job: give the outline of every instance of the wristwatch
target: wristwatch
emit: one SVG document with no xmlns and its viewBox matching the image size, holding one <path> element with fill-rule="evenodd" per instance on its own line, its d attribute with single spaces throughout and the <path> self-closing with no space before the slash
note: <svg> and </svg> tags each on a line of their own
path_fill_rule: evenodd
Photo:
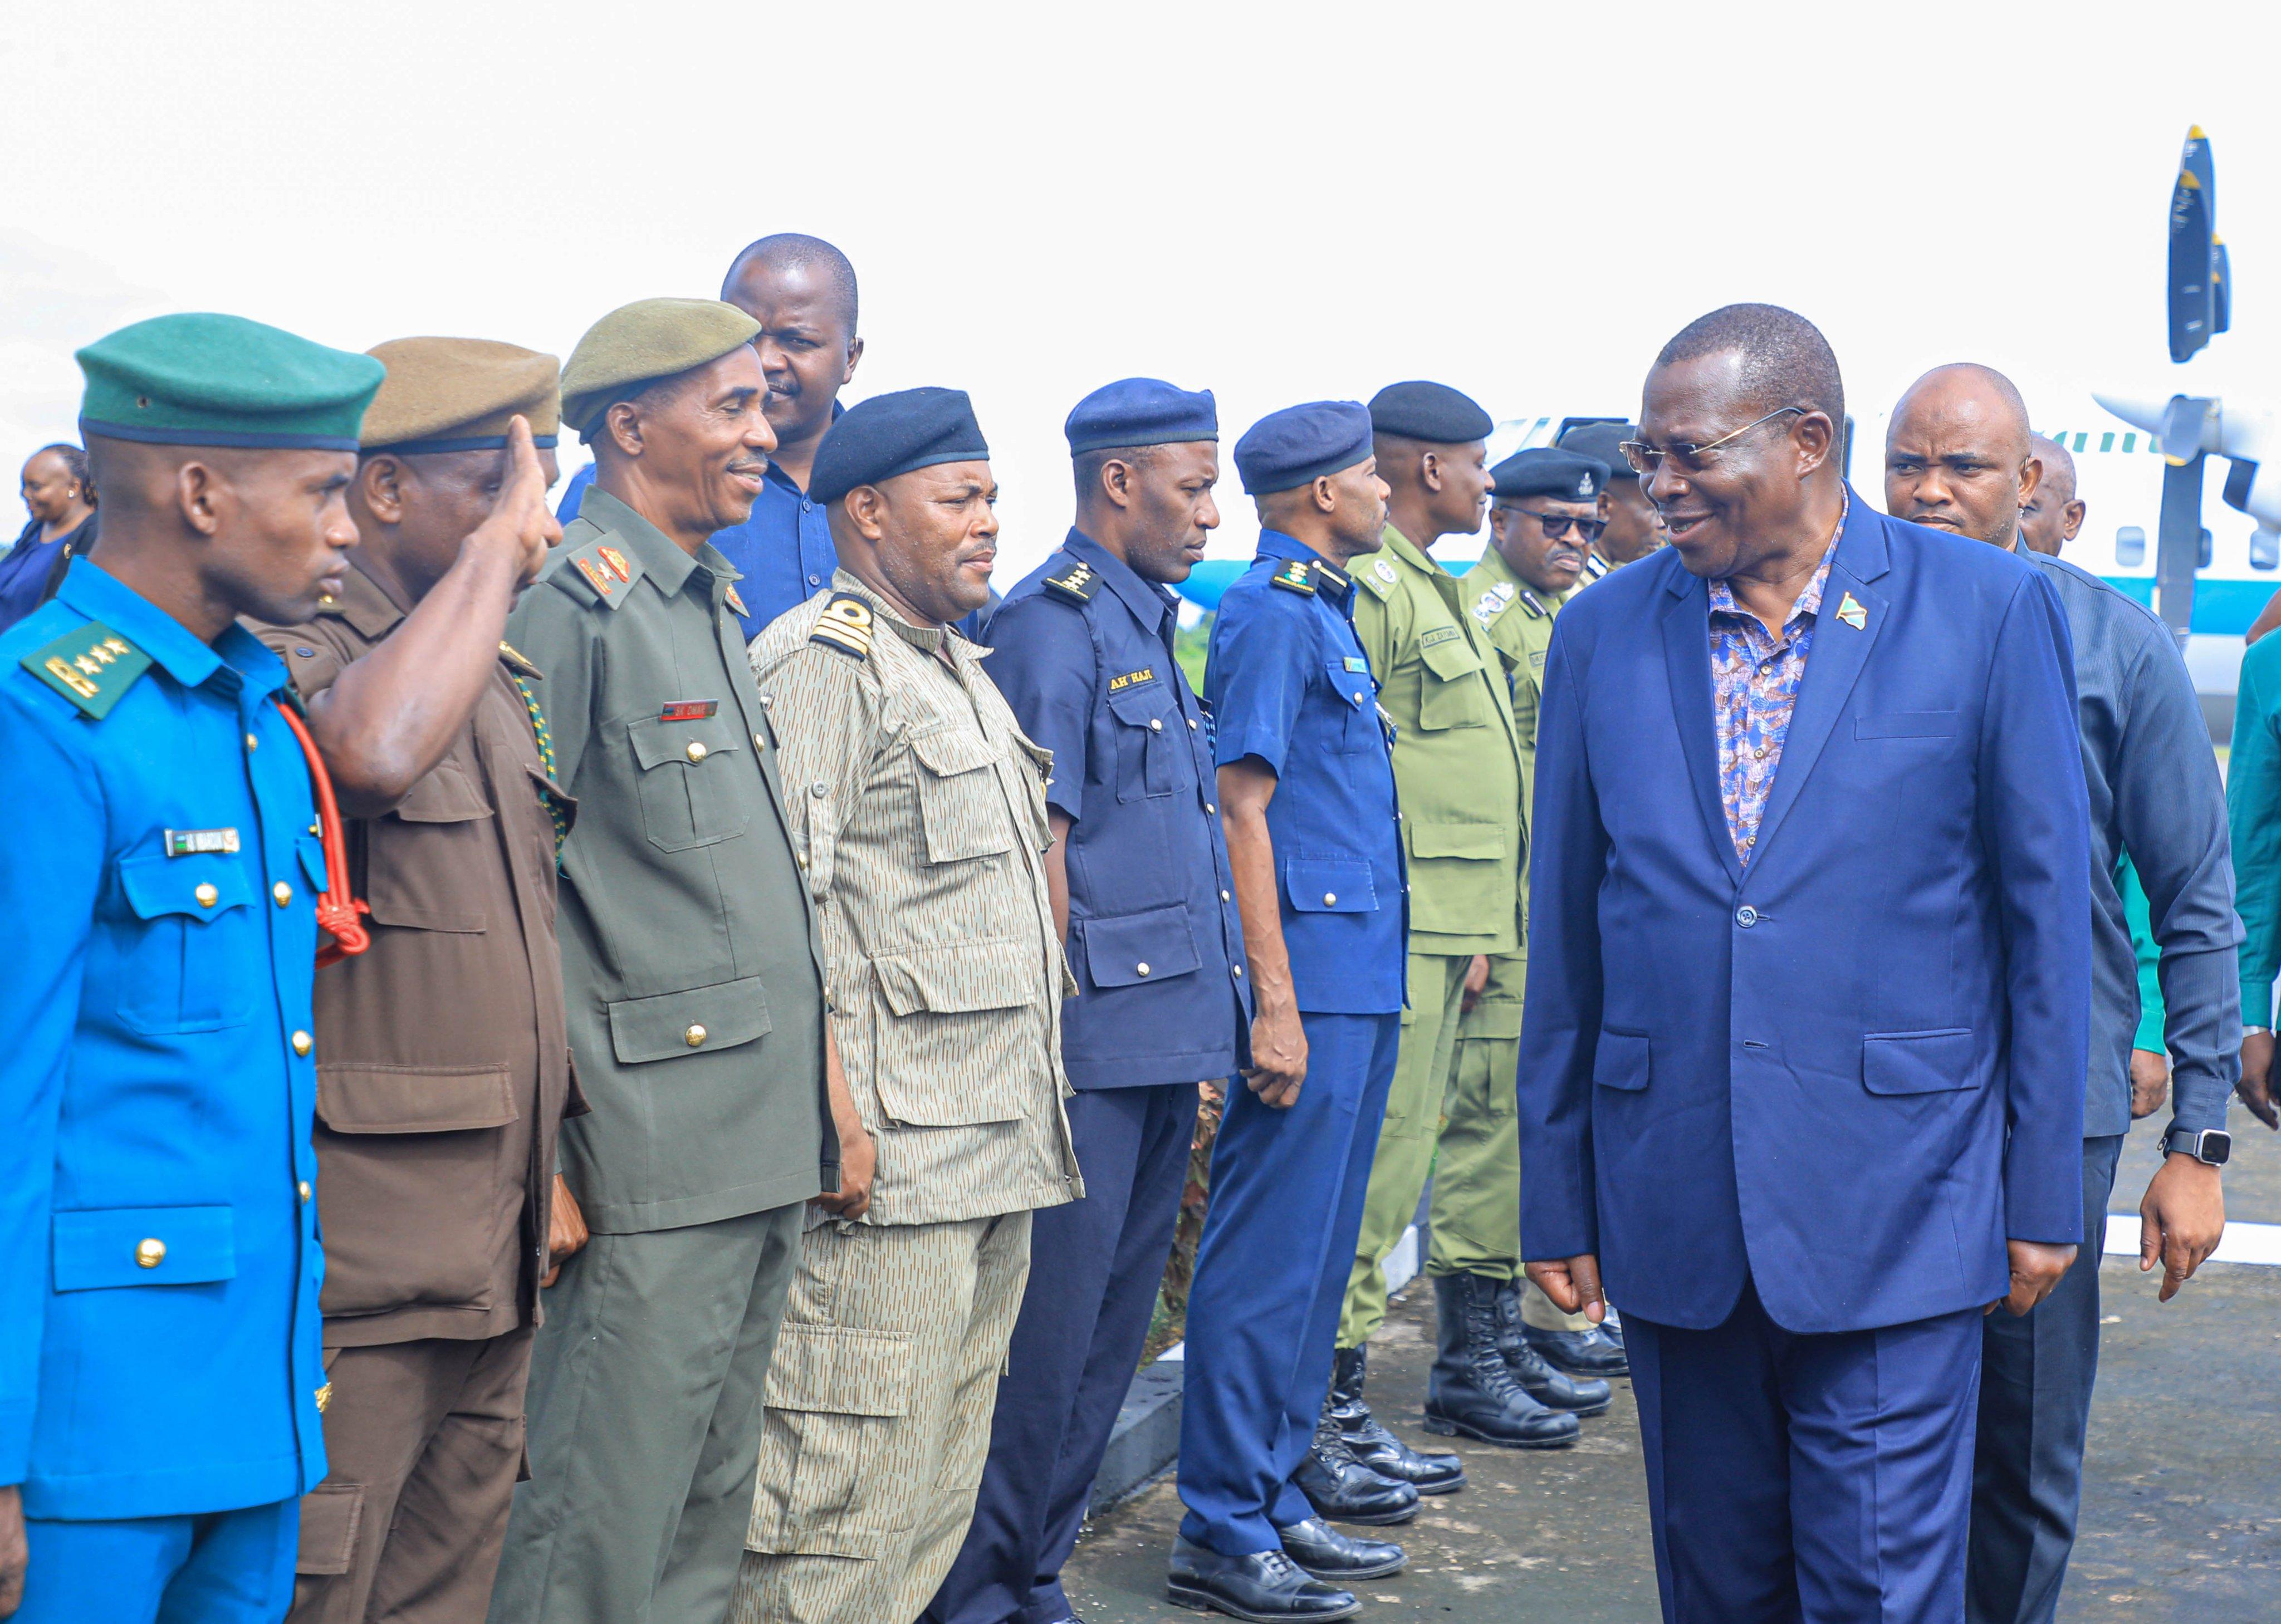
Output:
<svg viewBox="0 0 2281 1624">
<path fill-rule="evenodd" d="M 2216 1129 L 2192 1130 L 2174 1128 L 2164 1137 L 2163 1145 L 2166 1153 L 2185 1154 L 2210 1166 L 2222 1166 L 2229 1160 L 2231 1140 L 2230 1133 Z"/>
</svg>

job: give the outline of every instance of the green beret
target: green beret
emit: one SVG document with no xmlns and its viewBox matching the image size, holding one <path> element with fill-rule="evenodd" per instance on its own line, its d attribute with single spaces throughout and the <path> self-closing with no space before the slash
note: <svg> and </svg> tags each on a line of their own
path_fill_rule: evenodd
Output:
<svg viewBox="0 0 2281 1624">
<path fill-rule="evenodd" d="M 562 372 L 562 419 L 591 441 L 607 407 L 647 384 L 707 365 L 746 344 L 760 331 L 759 323 L 738 308 L 716 300 L 665 297 L 639 301 L 619 308 L 597 321 L 578 342 Z"/>
<path fill-rule="evenodd" d="M 478 339 L 412 337 L 386 342 L 367 352 L 386 366 L 386 377 L 363 421 L 362 450 L 411 454 L 497 449 L 505 446 L 511 417 L 520 414 L 528 419 L 537 448 L 555 445 L 561 410 L 560 367 L 553 357 L 506 343 Z"/>
<path fill-rule="evenodd" d="M 157 318 L 125 327 L 76 352 L 86 382 L 80 419 L 83 434 L 146 443 L 271 449 L 357 450 L 360 421 L 383 375 L 383 364 L 367 356 L 331 349 L 256 321 L 223 314 L 186 313 Z"/>
</svg>

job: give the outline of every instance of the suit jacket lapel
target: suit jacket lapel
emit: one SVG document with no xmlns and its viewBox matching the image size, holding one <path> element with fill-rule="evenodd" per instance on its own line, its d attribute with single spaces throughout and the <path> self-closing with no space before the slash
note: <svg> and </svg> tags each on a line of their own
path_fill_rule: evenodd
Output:
<svg viewBox="0 0 2281 1624">
<path fill-rule="evenodd" d="M 1664 650 L 1676 729 L 1711 846 L 1724 865 L 1731 882 L 1739 882 L 1742 873 L 1727 822 L 1720 787 L 1710 661 L 1707 586 L 1684 570 L 1674 569 L 1663 616 Z"/>
</svg>

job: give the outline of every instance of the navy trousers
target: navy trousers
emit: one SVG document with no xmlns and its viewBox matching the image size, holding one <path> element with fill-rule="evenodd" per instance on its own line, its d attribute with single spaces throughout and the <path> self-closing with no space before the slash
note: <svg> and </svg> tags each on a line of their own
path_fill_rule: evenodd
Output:
<svg viewBox="0 0 2281 1624">
<path fill-rule="evenodd" d="M 1234 1087 L 1213 1151 L 1210 1196 L 1188 1308 L 1178 1490 L 1187 1509 L 1180 1531 L 1189 1541 L 1233 1557 L 1280 1549 L 1279 1528 L 1313 1515 L 1293 1475 L 1308 1451 L 1329 1382 L 1336 1330 L 1398 1047 L 1399 1014 L 1303 1014 L 1309 1066 L 1297 1102 L 1287 1110 L 1266 1107 L 1247 1087 Z"/>
<path fill-rule="evenodd" d="M 106 1521 L 26 1520 L 29 1561 L 23 1602 L 11 1624 L 278 1624 L 292 1601 L 301 1504 L 298 1497 L 235 1511 Z"/>
<path fill-rule="evenodd" d="M 1725 1323 L 1707 1331 L 1671 1328 L 1628 1312 L 1623 1322 L 1639 1412 L 1660 1595 L 1665 1624 L 1955 1624 L 1962 1616 L 1983 1313 L 1976 1308 L 1864 1332 L 1797 1335 L 1775 1324 L 1750 1285 Z"/>
<path fill-rule="evenodd" d="M 2000 1310 L 1983 1321 L 1983 1360 L 1968 1572 L 1968 1617 L 1976 1624 L 2049 1624 L 2054 1617 L 2076 1532 L 2084 1446 L 2096 1371 L 2100 1316 L 2099 1274 L 2107 1209 L 2123 1135 L 2087 1138 L 2084 1145 L 2084 1243 L 2053 1292 L 2026 1316 L 2016 1318 Z"/>
<path fill-rule="evenodd" d="M 1029 1279 L 996 1397 L 989 1454 L 965 1543 L 923 1618 L 929 1624 L 1054 1624 L 1072 1615 L 1059 1577 L 1084 1521 L 1091 1488 L 1145 1343 L 1176 1224 L 1198 1108 L 1196 1084 L 1081 1091 L 1064 1102 L 1087 1198 L 1033 1213 Z"/>
</svg>

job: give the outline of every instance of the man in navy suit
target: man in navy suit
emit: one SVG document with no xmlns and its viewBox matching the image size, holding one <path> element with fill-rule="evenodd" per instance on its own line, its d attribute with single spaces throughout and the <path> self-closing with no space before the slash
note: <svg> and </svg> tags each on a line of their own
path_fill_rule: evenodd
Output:
<svg viewBox="0 0 2281 1624">
<path fill-rule="evenodd" d="M 1599 1318 L 1605 1289 L 1622 1303 L 1639 1411 L 1666 1620 L 1947 1621 L 1960 1618 L 1983 1312 L 2027 1312 L 2068 1266 L 2082 1233 L 2080 1156 L 2091 972 L 2087 812 L 2064 612 L 2041 573 L 2011 555 L 1880 515 L 1847 489 L 1834 458 L 1844 404 L 1834 355 L 1810 322 L 1771 305 L 1735 305 L 1697 319 L 1665 346 L 1647 380 L 1639 437 L 1627 450 L 1674 543 L 1579 596 L 1563 613 L 1546 662 L 1535 806 L 1532 935 L 1519 1094 L 1528 1167 L 1521 1213 L 1529 1273 L 1559 1305 Z"/>
</svg>

